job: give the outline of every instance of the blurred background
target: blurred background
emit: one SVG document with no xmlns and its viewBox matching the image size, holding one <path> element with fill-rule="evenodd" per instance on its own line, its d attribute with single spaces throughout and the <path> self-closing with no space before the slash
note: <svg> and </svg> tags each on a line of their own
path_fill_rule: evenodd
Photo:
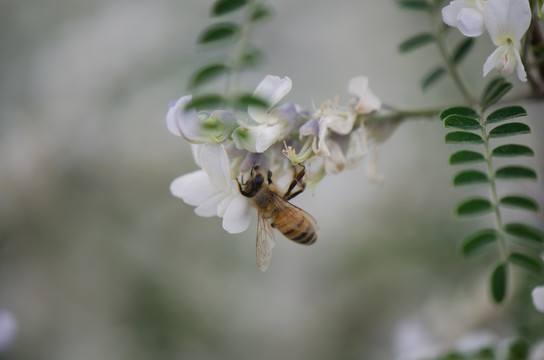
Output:
<svg viewBox="0 0 544 360">
<path fill-rule="evenodd" d="M 458 256 L 459 238 L 492 221 L 492 217 L 462 221 L 452 213 L 457 200 L 479 189 L 454 189 L 450 184 L 454 170 L 446 164 L 454 146 L 442 143 L 445 131 L 437 120 L 412 120 L 403 124 L 380 149 L 380 166 L 386 181 L 380 186 L 365 179 L 364 166 L 327 179 L 294 201 L 313 215 L 321 225 L 318 243 L 304 248 L 279 236 L 270 268 L 262 274 L 255 264 L 255 220 L 247 232 L 232 236 L 222 230 L 220 218 L 199 218 L 188 205 L 170 195 L 169 184 L 178 175 L 196 170 L 188 144 L 166 131 L 165 118 L 168 103 L 186 93 L 187 80 L 205 54 L 194 42 L 200 31 L 209 23 L 210 0 L 0 0 L 0 310 L 10 314 L 17 331 L 13 342 L 0 353 L 4 359 L 92 359 L 409 359 L 409 354 L 448 348 L 465 332 L 489 330 L 501 337 L 511 335 L 512 314 L 488 300 L 487 277 L 495 255 L 469 261 Z M 372 90 L 383 102 L 402 108 L 449 105 L 462 101 L 448 78 L 423 95 L 418 84 L 422 76 L 441 60 L 434 46 L 406 55 L 398 55 L 396 46 L 410 35 L 429 30 L 426 14 L 399 10 L 393 1 L 270 0 L 276 16 L 255 32 L 253 39 L 267 54 L 266 64 L 243 78 L 250 92 L 266 73 L 291 77 L 294 87 L 287 100 L 309 108 L 337 95 L 347 100 L 347 80 L 356 75 L 368 75 Z M 463 64 L 463 71 L 476 91 L 482 89 L 481 66 L 493 47 L 485 34 Z M 523 138 L 538 155 L 526 161 L 544 175 L 541 115 L 526 119 L 534 133 Z M 525 183 L 517 190 L 532 195 L 544 206 L 542 183 Z M 544 113 L 543 103 L 524 103 L 531 115 Z M 525 222 L 542 225 L 542 212 Z M 521 95 L 529 91 L 512 78 Z"/>
</svg>

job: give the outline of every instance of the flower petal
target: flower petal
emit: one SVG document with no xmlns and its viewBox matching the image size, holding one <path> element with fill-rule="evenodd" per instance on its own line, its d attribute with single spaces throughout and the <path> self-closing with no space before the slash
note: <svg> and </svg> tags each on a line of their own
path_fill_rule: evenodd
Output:
<svg viewBox="0 0 544 360">
<path fill-rule="evenodd" d="M 229 160 L 223 145 L 219 144 L 203 144 L 199 154 L 199 160 L 200 164 L 205 171 L 210 181 L 215 188 L 221 191 L 229 190 L 230 170 Z"/>
<path fill-rule="evenodd" d="M 457 27 L 462 34 L 469 37 L 476 37 L 482 34 L 485 30 L 483 16 L 483 5 L 481 1 L 476 2 L 467 0 L 457 0 L 450 3 L 450 4 L 442 9 L 442 16 L 444 23 L 453 27 Z"/>
<path fill-rule="evenodd" d="M 272 145 L 278 141 L 281 137 L 285 128 L 286 124 L 284 121 L 273 125 L 264 124 L 250 127 L 238 127 L 232 134 L 232 138 L 236 146 L 241 149 L 245 149 L 251 152 L 261 153 L 267 150 Z"/>
<path fill-rule="evenodd" d="M 542 286 L 538 286 L 533 289 L 531 294 L 532 296 L 532 300 L 535 308 L 540 312 L 544 313 L 544 285 Z"/>
<path fill-rule="evenodd" d="M 245 231 L 248 227 L 251 220 L 249 203 L 246 199 L 241 196 L 235 196 L 231 201 L 228 206 L 223 216 L 223 222 L 222 224 L 224 229 L 231 234 L 235 233 L 239 233 Z"/>
<path fill-rule="evenodd" d="M 509 39 L 513 41 L 515 46 L 519 49 L 521 39 L 529 27 L 531 19 L 531 11 L 528 0 L 494 0 L 488 2 L 485 8 L 484 15 L 485 25 L 495 46 L 501 45 Z"/>
<path fill-rule="evenodd" d="M 258 98 L 264 100 L 269 104 L 269 108 L 273 107 L 291 90 L 292 84 L 291 79 L 287 77 L 281 78 L 277 76 L 267 75 L 258 85 L 253 95 Z M 267 122 L 268 112 L 259 107 L 249 106 L 248 111 L 249 116 L 254 120 L 262 124 Z"/>
<path fill-rule="evenodd" d="M 373 93 L 368 86 L 368 78 L 363 76 L 359 76 L 351 79 L 348 85 L 348 92 L 356 98 L 353 107 L 358 114 L 367 114 L 380 109 L 381 107 L 381 100 L 376 96 Z"/>
<path fill-rule="evenodd" d="M 204 170 L 199 170 L 178 177 L 171 182 L 170 189 L 171 193 L 176 197 L 180 198 L 186 203 L 193 206 L 197 206 L 205 202 L 205 201 L 219 192 L 214 188 Z"/>
<path fill-rule="evenodd" d="M 169 131 L 175 135 L 180 136 L 184 135 L 182 130 L 186 131 L 187 140 L 191 141 L 192 136 L 196 135 L 197 131 L 200 126 L 200 120 L 195 110 L 193 109 L 188 112 L 185 112 L 185 106 L 191 101 L 192 97 L 191 95 L 181 97 L 173 106 L 170 106 L 166 117 L 167 127 Z"/>
<path fill-rule="evenodd" d="M 459 11 L 458 16 L 457 23 L 457 27 L 461 33 L 465 36 L 470 37 L 477 37 L 484 33 L 485 28 L 483 15 L 478 9 L 472 8 L 464 8 Z"/>
<path fill-rule="evenodd" d="M 197 207 L 196 207 L 194 211 L 198 216 L 207 217 L 217 216 L 217 211 L 219 204 L 229 195 L 223 192 L 220 192 L 208 198 Z"/>
</svg>

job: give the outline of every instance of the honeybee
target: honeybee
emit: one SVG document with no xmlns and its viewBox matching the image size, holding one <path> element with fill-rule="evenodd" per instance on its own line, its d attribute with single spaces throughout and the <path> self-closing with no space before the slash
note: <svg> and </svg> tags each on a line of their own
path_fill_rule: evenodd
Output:
<svg viewBox="0 0 544 360">
<path fill-rule="evenodd" d="M 252 199 L 252 202 L 258 213 L 256 248 L 257 263 L 260 270 L 264 272 L 268 268 L 272 254 L 272 249 L 275 245 L 274 233 L 272 228 L 276 228 L 286 237 L 300 244 L 310 245 L 316 242 L 318 228 L 317 221 L 309 214 L 288 201 L 303 192 L 305 187 L 303 180 L 305 173 L 305 168 L 298 172 L 294 169 L 293 179 L 286 192 L 282 195 L 279 189 L 272 182 L 272 172 L 268 170 L 266 180 L 258 165 L 251 170 L 251 178 L 246 182 L 238 182 L 239 190 L 242 195 Z M 297 184 L 299 189 L 293 192 Z"/>
</svg>

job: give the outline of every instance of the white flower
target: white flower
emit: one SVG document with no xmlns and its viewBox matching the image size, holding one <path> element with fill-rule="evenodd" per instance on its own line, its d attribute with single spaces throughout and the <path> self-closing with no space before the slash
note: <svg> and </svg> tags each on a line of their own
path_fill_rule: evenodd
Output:
<svg viewBox="0 0 544 360">
<path fill-rule="evenodd" d="M 493 42 L 498 47 L 487 59 L 483 67 L 483 75 L 486 76 L 494 67 L 504 76 L 510 75 L 515 69 L 518 77 L 523 82 L 527 81 L 526 73 L 520 57 L 521 40 L 530 25 L 531 17 L 531 10 L 528 0 L 490 0 L 487 4 L 484 14 L 485 25 Z"/>
<path fill-rule="evenodd" d="M 442 9 L 442 17 L 444 22 L 448 25 L 455 27 L 464 35 L 468 37 L 476 37 L 481 35 L 485 31 L 484 20 L 484 11 L 487 0 L 454 0 L 447 6 Z"/>
<path fill-rule="evenodd" d="M 232 134 L 232 138 L 237 147 L 248 151 L 261 153 L 267 150 L 273 144 L 282 139 L 285 131 L 289 124 L 288 120 L 284 118 L 279 110 L 274 108 L 278 103 L 290 90 L 292 86 L 291 79 L 287 77 L 281 78 L 276 76 L 268 75 L 258 85 L 253 95 L 258 98 L 267 102 L 269 106 L 267 110 L 253 106 L 248 106 L 248 115 L 258 124 L 254 125 L 246 124 L 236 128 Z"/>
<path fill-rule="evenodd" d="M 185 107 L 192 99 L 191 95 L 181 97 L 174 105 L 170 106 L 166 117 L 167 127 L 170 132 L 178 136 L 182 136 L 188 141 L 192 143 L 219 143 L 225 141 L 228 137 L 234 123 L 234 115 L 228 111 L 220 110 L 214 112 L 206 118 L 202 119 L 194 109 L 186 110 Z"/>
<path fill-rule="evenodd" d="M 352 105 L 354 109 L 357 114 L 368 114 L 380 110 L 381 106 L 381 100 L 372 92 L 368 86 L 368 78 L 363 76 L 359 76 L 351 79 L 349 83 L 348 88 L 349 93 L 353 96 L 355 101 Z"/>
<path fill-rule="evenodd" d="M 532 296 L 532 300 L 535 308 L 540 312 L 544 313 L 544 285 L 540 286 L 538 286 L 533 289 L 531 294 Z"/>
<path fill-rule="evenodd" d="M 249 225 L 251 219 L 249 213 L 250 206 L 247 200 L 240 194 L 237 183 L 231 176 L 229 160 L 223 144 L 204 144 L 192 146 L 193 154 L 197 163 L 202 169 L 176 178 L 170 185 L 171 193 L 190 205 L 196 206 L 195 213 L 200 216 L 207 217 L 218 216 L 223 218 L 222 226 L 228 233 L 237 233 L 245 231 Z"/>
</svg>

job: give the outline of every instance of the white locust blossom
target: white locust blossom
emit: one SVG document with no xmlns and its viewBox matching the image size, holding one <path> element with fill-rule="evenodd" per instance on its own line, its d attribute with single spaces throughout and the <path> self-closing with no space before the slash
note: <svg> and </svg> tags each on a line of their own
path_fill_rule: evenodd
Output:
<svg viewBox="0 0 544 360">
<path fill-rule="evenodd" d="M 279 110 L 274 108 L 285 95 L 291 90 L 292 84 L 291 79 L 287 77 L 283 78 L 277 76 L 267 75 L 259 84 L 254 92 L 253 96 L 267 102 L 269 107 L 266 110 L 255 106 L 248 106 L 248 114 L 256 124 L 245 124 L 235 129 L 232 134 L 232 138 L 234 142 L 239 149 L 244 149 L 253 152 L 261 153 L 265 151 L 272 145 L 282 139 L 283 135 L 289 124 L 288 120 L 284 118 Z"/>
<path fill-rule="evenodd" d="M 231 112 L 222 110 L 215 111 L 209 115 L 205 114 L 199 115 L 194 109 L 186 110 L 185 108 L 193 98 L 190 94 L 182 97 L 170 106 L 166 117 L 167 127 L 169 131 L 175 135 L 184 137 L 188 141 L 193 144 L 202 143 L 220 143 L 227 139 L 235 124 L 234 116 Z"/>
<path fill-rule="evenodd" d="M 251 218 L 249 214 L 249 204 L 246 198 L 240 194 L 237 183 L 231 176 L 229 160 L 223 144 L 203 144 L 192 146 L 194 158 L 197 163 L 202 169 L 178 177 L 171 183 L 170 188 L 172 194 L 190 205 L 196 206 L 195 213 L 200 216 L 207 217 L 218 216 L 223 218 L 222 226 L 228 233 L 239 233 L 245 231 L 249 225 Z"/>
<path fill-rule="evenodd" d="M 486 76 L 494 67 L 504 76 L 511 75 L 515 69 L 519 79 L 524 82 L 527 81 L 526 73 L 520 57 L 521 40 L 530 25 L 531 19 L 531 10 L 528 0 L 489 0 L 486 6 L 484 14 L 484 21 L 488 32 L 493 42 L 497 48 L 487 59 L 483 67 L 483 75 Z"/>
<path fill-rule="evenodd" d="M 485 31 L 484 18 L 484 11 L 487 0 L 454 0 L 447 6 L 442 9 L 442 16 L 443 20 L 446 24 L 457 28 L 464 36 L 471 37 L 476 37 L 481 35 Z"/>
</svg>

